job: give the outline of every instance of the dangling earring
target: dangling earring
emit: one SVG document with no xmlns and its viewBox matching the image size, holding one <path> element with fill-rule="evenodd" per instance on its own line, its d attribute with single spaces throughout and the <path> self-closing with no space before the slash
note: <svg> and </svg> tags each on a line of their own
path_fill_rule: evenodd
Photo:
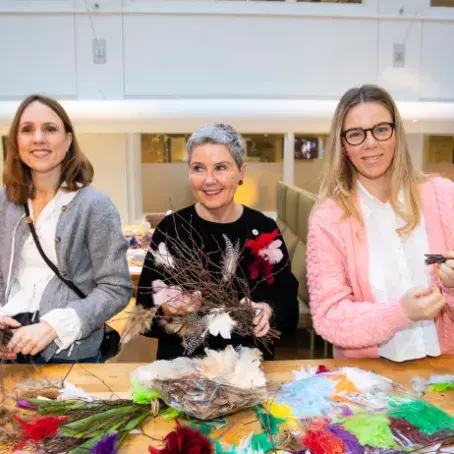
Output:
<svg viewBox="0 0 454 454">
<path fill-rule="evenodd" d="M 240 180 L 239 183 L 240 186 L 243 185 L 243 180 Z"/>
</svg>

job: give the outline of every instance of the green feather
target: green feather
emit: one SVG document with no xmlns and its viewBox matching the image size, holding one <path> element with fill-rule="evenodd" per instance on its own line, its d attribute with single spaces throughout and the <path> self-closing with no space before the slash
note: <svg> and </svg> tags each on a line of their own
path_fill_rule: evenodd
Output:
<svg viewBox="0 0 454 454">
<path fill-rule="evenodd" d="M 237 454 L 236 447 L 236 443 L 235 443 L 232 445 L 231 449 L 227 450 L 224 450 L 219 440 L 214 440 L 215 448 L 215 454 Z"/>
<path fill-rule="evenodd" d="M 397 447 L 393 434 L 389 426 L 390 422 L 389 418 L 383 414 L 358 414 L 344 419 L 342 423 L 345 429 L 357 437 L 360 444 L 364 446 L 368 445 L 375 448 L 390 449 Z"/>
<path fill-rule="evenodd" d="M 144 388 L 138 385 L 133 386 L 132 392 L 133 402 L 137 404 L 149 404 L 154 399 L 161 399 L 161 396 L 159 392 L 155 390 Z"/>
<path fill-rule="evenodd" d="M 251 440 L 250 447 L 252 450 L 267 452 L 275 448 L 279 443 L 277 442 L 271 442 L 268 437 L 268 434 L 263 432 L 263 433 L 253 435 Z"/>
<path fill-rule="evenodd" d="M 267 412 L 263 410 L 263 408 L 257 406 L 253 408 L 259 419 L 262 429 L 268 433 L 271 433 L 272 435 L 276 435 L 280 432 L 279 425 L 285 422 L 287 420 L 280 418 L 278 418 Z"/>
<path fill-rule="evenodd" d="M 449 390 L 454 390 L 454 382 L 450 382 L 446 383 L 440 383 L 432 384 L 427 387 L 428 390 L 432 392 L 441 392 Z"/>
<path fill-rule="evenodd" d="M 116 408 L 77 421 L 61 426 L 59 430 L 60 434 L 76 438 L 91 438 L 101 434 L 105 435 L 107 431 L 115 430 L 116 431 L 135 418 L 142 414 L 149 414 L 148 408 L 141 405 L 137 406 L 128 406 Z"/>
<path fill-rule="evenodd" d="M 428 402 L 423 400 L 410 400 L 410 401 L 399 403 L 390 403 L 390 407 L 389 412 L 390 416 L 397 418 L 403 418 L 416 427 L 424 434 L 429 436 L 441 431 L 445 431 L 454 430 L 454 418 Z"/>
<path fill-rule="evenodd" d="M 160 417 L 161 415 L 165 420 L 169 421 L 177 419 L 182 413 L 182 412 L 176 409 L 169 407 L 159 413 Z"/>
</svg>

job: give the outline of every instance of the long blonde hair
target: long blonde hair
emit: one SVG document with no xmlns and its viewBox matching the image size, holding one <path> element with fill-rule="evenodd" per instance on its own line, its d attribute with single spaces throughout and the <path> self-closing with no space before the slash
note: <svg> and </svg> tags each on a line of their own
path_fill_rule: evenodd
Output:
<svg viewBox="0 0 454 454">
<path fill-rule="evenodd" d="M 395 150 L 389 170 L 390 186 L 390 204 L 395 212 L 407 223 L 397 231 L 402 235 L 408 235 L 418 226 L 421 216 L 421 208 L 418 184 L 428 180 L 428 176 L 414 168 L 408 147 L 402 119 L 394 101 L 388 92 L 380 87 L 373 85 L 364 85 L 358 88 L 352 88 L 343 95 L 336 109 L 332 122 L 325 154 L 318 204 L 327 199 L 333 199 L 344 211 L 344 219 L 352 216 L 364 227 L 363 221 L 355 205 L 355 197 L 357 186 L 357 172 L 351 161 L 344 158 L 344 151 L 341 138 L 345 117 L 351 108 L 361 103 L 373 102 L 382 104 L 390 113 L 395 126 Z M 405 197 L 405 208 L 401 207 L 398 201 L 399 194 L 402 189 Z"/>
</svg>

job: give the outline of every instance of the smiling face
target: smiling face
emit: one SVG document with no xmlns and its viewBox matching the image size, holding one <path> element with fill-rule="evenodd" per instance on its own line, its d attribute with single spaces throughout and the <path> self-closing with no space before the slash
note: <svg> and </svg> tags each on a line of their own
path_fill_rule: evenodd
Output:
<svg viewBox="0 0 454 454">
<path fill-rule="evenodd" d="M 61 164 L 65 157 L 71 143 L 72 135 L 66 132 L 63 122 L 57 114 L 49 107 L 37 101 L 30 104 L 24 111 L 20 119 L 17 136 L 18 151 L 21 161 L 31 169 L 32 173 L 43 174 L 50 174 L 61 173 Z"/>
<path fill-rule="evenodd" d="M 232 203 L 238 186 L 240 181 L 244 179 L 245 164 L 239 169 L 230 152 L 225 145 L 208 143 L 196 146 L 192 151 L 189 164 L 189 177 L 193 192 L 200 203 L 208 210 L 216 210 L 227 206 Z"/>
<path fill-rule="evenodd" d="M 368 180 L 376 180 L 386 177 L 394 156 L 395 146 L 396 141 L 394 132 L 385 140 L 378 140 L 372 135 L 372 131 L 367 131 L 365 141 L 359 145 L 351 145 L 343 138 L 342 143 L 349 159 L 356 169 L 358 173 L 358 179 L 363 183 Z M 374 134 L 380 138 L 380 134 L 384 134 L 384 138 L 389 136 L 384 130 L 386 123 L 392 123 L 393 119 L 391 113 L 383 104 L 375 102 L 367 102 L 358 104 L 351 108 L 345 117 L 343 127 L 343 131 L 347 131 L 355 128 L 360 128 L 364 129 L 375 128 Z M 349 142 L 355 142 L 354 131 Z"/>
</svg>

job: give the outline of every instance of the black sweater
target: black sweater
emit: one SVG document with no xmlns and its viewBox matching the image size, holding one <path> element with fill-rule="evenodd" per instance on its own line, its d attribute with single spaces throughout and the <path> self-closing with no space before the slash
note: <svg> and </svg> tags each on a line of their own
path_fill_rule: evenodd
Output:
<svg viewBox="0 0 454 454">
<path fill-rule="evenodd" d="M 221 250 L 226 246 L 225 234 L 234 246 L 239 239 L 241 255 L 236 273 L 240 277 L 246 279 L 250 289 L 252 302 L 267 302 L 273 310 L 271 325 L 283 334 L 290 333 L 295 330 L 298 320 L 297 281 L 291 271 L 288 251 L 279 231 L 277 239 L 282 241 L 280 248 L 283 254 L 282 260 L 272 266 L 272 278 L 267 281 L 264 268 L 259 268 L 259 276 L 252 276 L 250 267 L 254 262 L 254 255 L 251 249 L 243 246 L 249 240 L 255 240 L 263 233 L 269 233 L 278 230 L 276 223 L 270 218 L 255 210 L 245 207 L 242 215 L 237 221 L 230 223 L 217 223 L 204 220 L 196 213 L 195 206 L 191 205 L 173 214 L 166 216 L 158 226 L 152 237 L 150 248 L 156 251 L 160 243 L 164 242 L 172 255 L 172 242 L 167 239 L 178 237 L 190 247 L 194 239 L 199 247 L 203 244 L 203 252 L 209 255 L 211 261 L 219 265 L 222 259 Z M 152 254 L 148 252 L 139 282 L 137 294 L 137 303 L 145 307 L 153 306 L 153 297 L 150 289 L 154 280 L 163 280 L 167 285 L 176 284 L 163 277 L 163 268 L 156 265 Z M 158 338 L 158 359 L 172 359 L 185 354 L 181 339 L 178 335 L 167 333 L 159 321 L 155 321 L 147 336 Z M 208 335 L 204 346 L 213 349 L 224 349 L 228 344 L 260 347 L 266 359 L 272 359 L 274 350 L 271 346 L 271 353 L 266 351 L 261 344 L 255 344 L 252 337 L 241 337 L 232 332 L 232 339 L 225 339 L 220 336 Z M 196 356 L 203 354 L 202 346 L 191 355 Z M 241 299 L 244 295 L 239 290 L 237 298 Z M 191 239 L 189 231 L 193 232 Z"/>
</svg>

